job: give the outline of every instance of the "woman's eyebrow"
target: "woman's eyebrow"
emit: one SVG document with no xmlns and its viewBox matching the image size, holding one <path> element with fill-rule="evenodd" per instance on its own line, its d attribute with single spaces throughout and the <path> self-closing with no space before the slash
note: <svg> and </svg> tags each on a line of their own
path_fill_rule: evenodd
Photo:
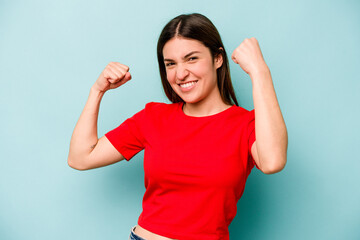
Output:
<svg viewBox="0 0 360 240">
<path fill-rule="evenodd" d="M 196 53 L 201 53 L 198 51 L 193 51 L 189 53 L 184 56 L 183 59 L 185 59 L 192 55 Z M 164 61 L 174 61 L 171 59 L 164 59 Z"/>
</svg>

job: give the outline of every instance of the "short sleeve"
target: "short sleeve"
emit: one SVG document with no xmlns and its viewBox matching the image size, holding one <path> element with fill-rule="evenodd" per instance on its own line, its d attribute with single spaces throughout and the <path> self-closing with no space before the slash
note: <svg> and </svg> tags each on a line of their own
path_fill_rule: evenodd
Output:
<svg viewBox="0 0 360 240">
<path fill-rule="evenodd" d="M 139 152 L 144 149 L 144 141 L 145 143 L 143 131 L 141 129 L 142 123 L 146 122 L 145 117 L 145 109 L 142 110 L 126 120 L 116 128 L 110 131 L 105 134 L 106 137 L 111 143 L 124 157 L 128 161 Z"/>
<path fill-rule="evenodd" d="M 249 112 L 247 132 L 248 132 L 248 145 L 249 159 L 250 169 L 254 167 L 252 166 L 256 166 L 259 170 L 259 168 L 256 164 L 256 162 L 255 162 L 251 152 L 251 148 L 256 139 L 255 130 L 255 109 L 254 109 Z"/>
</svg>

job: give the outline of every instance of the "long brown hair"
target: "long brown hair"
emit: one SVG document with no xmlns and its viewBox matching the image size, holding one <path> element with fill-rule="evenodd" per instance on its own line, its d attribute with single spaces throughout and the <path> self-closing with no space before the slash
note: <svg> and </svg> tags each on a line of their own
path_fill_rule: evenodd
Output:
<svg viewBox="0 0 360 240">
<path fill-rule="evenodd" d="M 198 13 L 194 13 L 192 14 L 183 14 L 176 17 L 166 24 L 159 37 L 157 45 L 157 54 L 160 73 L 162 84 L 166 95 L 172 103 L 184 102 L 175 92 L 167 80 L 163 54 L 163 47 L 168 41 L 174 37 L 180 36 L 189 39 L 194 39 L 200 41 L 209 49 L 213 59 L 221 53 L 223 60 L 222 66 L 217 69 L 217 82 L 222 100 L 227 104 L 232 105 L 234 104 L 238 106 L 238 103 L 234 91 L 231 80 L 227 55 L 220 36 L 216 28 L 208 18 Z"/>
</svg>

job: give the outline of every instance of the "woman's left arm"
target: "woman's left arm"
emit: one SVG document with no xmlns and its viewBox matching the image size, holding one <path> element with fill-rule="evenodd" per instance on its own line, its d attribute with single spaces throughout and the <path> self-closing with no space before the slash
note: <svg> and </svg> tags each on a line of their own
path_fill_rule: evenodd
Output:
<svg viewBox="0 0 360 240">
<path fill-rule="evenodd" d="M 258 41 L 254 38 L 245 39 L 233 53 L 232 56 L 233 61 L 241 67 L 251 78 L 253 89 L 253 96 L 255 112 L 255 128 L 256 140 L 252 146 L 251 151 L 254 159 L 260 170 L 267 174 L 272 174 L 280 171 L 285 167 L 287 151 L 288 139 L 286 126 L 282 115 L 273 84 L 270 71 L 263 58 Z"/>
</svg>

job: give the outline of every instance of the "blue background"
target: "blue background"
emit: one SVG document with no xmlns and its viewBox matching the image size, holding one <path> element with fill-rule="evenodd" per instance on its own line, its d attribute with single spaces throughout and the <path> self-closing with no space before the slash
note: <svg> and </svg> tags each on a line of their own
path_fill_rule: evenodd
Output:
<svg viewBox="0 0 360 240">
<path fill-rule="evenodd" d="M 360 8 L 360 1 L 289 1 L 283 0 L 261 1 L 92 1 L 38 1 L 12 1 L 0 0 L 0 125 L 1 129 L 0 156 L 0 239 L 127 239 L 132 226 L 136 225 L 144 192 L 143 151 L 129 162 L 123 161 L 107 167 L 81 172 L 72 169 L 66 164 L 71 134 L 85 104 L 91 87 L 101 72 L 110 61 L 117 61 L 129 65 L 133 79 L 120 88 L 107 92 L 102 100 L 97 130 L 100 137 L 140 110 L 150 101 L 167 101 L 161 87 L 156 58 L 156 42 L 162 27 L 172 18 L 181 13 L 199 12 L 210 18 L 219 30 L 229 56 L 245 38 L 256 37 L 272 74 L 274 84 L 289 134 L 288 163 L 282 172 L 267 176 L 255 168 L 249 177 L 243 197 L 238 203 L 238 213 L 230 227 L 230 239 L 360 239 L 360 191 L 359 126 Z M 247 74 L 231 61 L 231 73 L 240 105 L 249 110 L 253 108 L 251 82 Z"/>
</svg>

